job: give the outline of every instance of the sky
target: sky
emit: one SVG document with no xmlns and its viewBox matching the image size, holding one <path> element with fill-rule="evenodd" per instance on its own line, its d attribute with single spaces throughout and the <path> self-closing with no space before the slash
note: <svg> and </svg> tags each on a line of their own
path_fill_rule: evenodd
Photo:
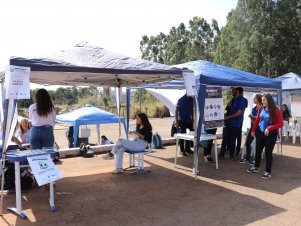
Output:
<svg viewBox="0 0 301 226">
<path fill-rule="evenodd" d="M 0 67 L 4 68 L 11 56 L 33 56 L 45 53 L 50 53 L 54 51 L 70 47 L 82 41 L 87 41 L 112 51 L 129 56 L 135 57 L 139 57 L 140 53 L 139 48 L 142 35 L 156 35 L 161 32 L 168 33 L 172 26 L 176 26 L 183 22 L 187 24 L 192 17 L 196 16 L 205 18 L 208 22 L 215 18 L 218 22 L 220 27 L 225 25 L 228 12 L 236 6 L 237 0 L 126 0 L 34 0 L 0 0 L 0 7 L 1 11 L 0 18 L 0 26 L 1 30 L 0 41 Z"/>
</svg>

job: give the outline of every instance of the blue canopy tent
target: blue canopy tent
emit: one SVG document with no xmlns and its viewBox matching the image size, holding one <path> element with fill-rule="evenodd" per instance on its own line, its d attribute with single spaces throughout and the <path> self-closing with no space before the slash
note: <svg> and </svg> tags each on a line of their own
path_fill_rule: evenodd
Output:
<svg viewBox="0 0 301 226">
<path fill-rule="evenodd" d="M 193 71 L 196 77 L 196 82 L 198 91 L 198 95 L 197 99 L 199 108 L 199 117 L 198 121 L 196 143 L 195 152 L 194 169 L 197 170 L 198 162 L 198 152 L 199 140 L 201 133 L 204 109 L 206 88 L 208 86 L 229 87 L 233 86 L 237 87 L 240 86 L 247 90 L 256 92 L 269 91 L 277 91 L 278 95 L 278 100 L 281 101 L 281 82 L 258 75 L 232 68 L 212 63 L 212 62 L 200 60 L 177 65 L 174 67 L 183 68 L 187 68 Z M 162 82 L 154 85 L 145 85 L 139 87 L 141 88 L 147 88 L 170 89 L 185 89 L 184 81 L 183 80 L 179 81 Z M 127 95 L 129 96 L 129 91 L 127 91 Z"/>
<path fill-rule="evenodd" d="M 119 117 L 116 115 L 105 111 L 88 104 L 84 106 L 71 112 L 70 112 L 63 114 L 57 116 L 56 121 L 57 123 L 61 123 L 65 124 L 72 125 L 74 129 L 73 135 L 74 141 L 74 145 L 76 144 L 78 136 L 77 136 L 79 132 L 79 127 L 82 125 L 97 125 L 97 129 L 98 141 L 100 144 L 100 134 L 99 125 L 102 124 L 109 124 L 118 123 L 119 121 Z M 120 116 L 120 120 L 123 125 L 126 132 L 125 118 L 121 117 Z"/>
</svg>

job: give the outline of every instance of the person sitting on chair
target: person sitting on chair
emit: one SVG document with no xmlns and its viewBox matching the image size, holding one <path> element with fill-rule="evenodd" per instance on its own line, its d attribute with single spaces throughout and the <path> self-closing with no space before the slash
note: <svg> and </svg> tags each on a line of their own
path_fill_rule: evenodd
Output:
<svg viewBox="0 0 301 226">
<path fill-rule="evenodd" d="M 111 143 L 105 135 L 102 135 L 101 138 L 101 145 L 106 145 L 111 144 Z"/>
<path fill-rule="evenodd" d="M 139 113 L 136 118 L 136 131 L 130 132 L 137 136 L 138 137 L 134 140 L 119 139 L 117 143 L 113 147 L 112 151 L 103 157 L 105 159 L 114 159 L 114 155 L 116 155 L 115 166 L 115 170 L 111 173 L 116 174 L 124 173 L 123 172 L 123 154 L 125 150 L 138 151 L 145 150 L 147 147 L 150 142 L 151 144 L 152 138 L 152 127 L 147 116 L 143 113 Z"/>
<path fill-rule="evenodd" d="M 11 140 L 16 143 L 20 145 L 27 143 L 29 143 L 29 138 L 31 126 L 29 120 L 25 118 L 21 120 L 20 124 L 19 129 L 17 129 L 13 136 Z"/>
</svg>

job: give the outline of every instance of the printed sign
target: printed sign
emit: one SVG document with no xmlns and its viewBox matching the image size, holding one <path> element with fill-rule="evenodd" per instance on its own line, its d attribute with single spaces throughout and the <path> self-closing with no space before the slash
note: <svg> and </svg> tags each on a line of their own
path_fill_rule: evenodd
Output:
<svg viewBox="0 0 301 226">
<path fill-rule="evenodd" d="M 21 67 L 12 65 L 8 65 L 7 67 L 6 65 L 5 76 L 5 81 L 6 99 L 30 99 L 30 81 L 29 77 L 30 73 L 30 68 L 28 67 Z"/>
<path fill-rule="evenodd" d="M 183 74 L 184 81 L 186 90 L 187 96 L 192 96 L 192 97 L 197 95 L 196 86 L 195 76 L 193 72 L 191 71 L 184 71 Z"/>
<path fill-rule="evenodd" d="M 222 94 L 222 89 L 219 87 L 208 87 L 206 90 L 205 104 L 204 111 L 204 121 L 205 129 L 215 128 L 224 126 L 224 110 Z"/>
<path fill-rule="evenodd" d="M 54 164 L 50 157 L 50 155 L 38 155 L 40 156 L 27 157 L 28 162 L 31 168 L 39 186 L 45 185 L 46 184 L 63 178 L 62 174 L 60 172 Z"/>
</svg>

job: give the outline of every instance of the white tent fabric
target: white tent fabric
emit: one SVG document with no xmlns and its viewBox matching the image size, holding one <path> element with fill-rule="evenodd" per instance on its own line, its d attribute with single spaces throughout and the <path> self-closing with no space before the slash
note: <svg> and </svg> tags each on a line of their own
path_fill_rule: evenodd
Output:
<svg viewBox="0 0 301 226">
<path fill-rule="evenodd" d="M 160 101 L 169 109 L 171 116 L 174 116 L 175 114 L 176 106 L 178 99 L 184 95 L 186 91 L 184 90 L 177 90 L 159 89 L 146 89 L 146 90 Z"/>
</svg>

